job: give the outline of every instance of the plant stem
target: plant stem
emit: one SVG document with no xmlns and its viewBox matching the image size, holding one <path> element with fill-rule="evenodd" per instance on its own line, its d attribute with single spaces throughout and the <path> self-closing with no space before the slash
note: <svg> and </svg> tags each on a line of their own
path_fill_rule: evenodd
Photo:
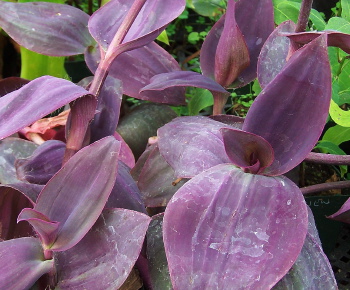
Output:
<svg viewBox="0 0 350 290">
<path fill-rule="evenodd" d="M 87 99 L 86 102 L 77 102 L 75 112 L 71 111 L 71 119 L 77 120 L 82 117 L 81 122 L 76 121 L 75 124 L 70 127 L 70 134 L 68 134 L 66 150 L 63 163 L 67 162 L 74 154 L 84 146 L 84 143 L 89 143 L 89 123 L 92 119 L 95 113 L 96 107 L 91 106 L 91 95 L 95 96 L 97 100 L 104 82 L 108 74 L 110 67 L 114 60 L 120 53 L 118 49 L 131 27 L 137 16 L 147 0 L 135 0 L 122 22 L 111 43 L 109 46 L 105 55 L 101 54 L 101 61 L 97 69 L 89 90 L 90 96 L 82 97 Z M 83 103 L 90 103 L 89 106 Z M 86 108 L 80 108 L 84 106 Z"/>
<path fill-rule="evenodd" d="M 216 92 L 212 92 L 214 100 L 213 111 L 213 115 L 218 115 L 222 114 L 223 110 L 229 96 L 229 94 L 225 93 Z"/>
<path fill-rule="evenodd" d="M 89 90 L 89 92 L 97 96 L 108 74 L 109 69 L 114 60 L 119 54 L 115 52 L 118 50 L 116 48 L 121 44 L 139 13 L 142 8 L 147 0 L 136 0 L 133 4 L 125 17 L 122 22 L 122 23 L 108 48 L 104 58 L 100 63 L 95 74 L 95 76 Z"/>
<path fill-rule="evenodd" d="M 323 183 L 315 185 L 308 186 L 301 188 L 300 189 L 304 196 L 305 195 L 306 195 L 322 191 L 335 189 L 339 189 L 350 188 L 350 180 L 345 180 L 347 181 L 342 181 Z"/>
<path fill-rule="evenodd" d="M 313 0 L 303 0 L 302 2 L 300 11 L 298 19 L 297 26 L 295 32 L 305 32 L 307 27 L 308 22 L 312 6 Z"/>
<path fill-rule="evenodd" d="M 304 161 L 310 162 L 313 163 L 325 164 L 336 165 L 350 165 L 350 156 L 348 155 L 340 155 L 328 154 L 320 153 L 310 152 Z"/>
</svg>

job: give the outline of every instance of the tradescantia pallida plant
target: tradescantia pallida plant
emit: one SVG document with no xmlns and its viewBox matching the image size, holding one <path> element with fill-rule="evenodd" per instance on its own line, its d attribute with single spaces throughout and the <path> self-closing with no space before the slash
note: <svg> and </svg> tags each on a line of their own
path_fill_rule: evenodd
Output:
<svg viewBox="0 0 350 290">
<path fill-rule="evenodd" d="M 300 188 L 282 175 L 304 160 L 319 138 L 326 120 L 331 96 L 331 80 L 326 45 L 341 45 L 326 34 L 310 37 L 299 46 L 285 34 L 295 32 L 292 22 L 285 23 L 274 30 L 272 1 L 268 0 L 229 0 L 226 14 L 214 26 L 203 46 L 201 56 L 202 74 L 181 71 L 175 59 L 153 41 L 161 31 L 183 11 L 185 0 L 112 0 L 90 16 L 70 6 L 42 2 L 24 3 L 0 2 L 0 26 L 24 47 L 43 54 L 61 56 L 84 53 L 86 61 L 95 76 L 77 85 L 62 79 L 46 76 L 30 81 L 11 79 L 2 81 L 0 103 L 1 195 L 0 289 L 52 288 L 63 289 L 119 289 L 136 266 L 147 289 L 290 289 L 294 286 L 336 289 L 336 283 L 329 263 L 322 250 L 312 216 L 305 203 Z M 158 130 L 158 142 L 148 148 L 136 163 L 130 150 L 115 130 L 118 123 L 122 94 L 149 101 L 178 105 L 185 104 L 184 86 L 194 86 L 210 90 L 214 96 L 214 113 L 220 113 L 227 96 L 226 88 L 242 86 L 257 77 L 263 88 L 244 119 L 221 115 L 210 117 L 179 117 Z M 38 146 L 31 142 L 9 136 L 67 104 L 71 105 L 66 127 L 66 143 L 52 140 Z M 166 206 L 165 213 L 150 218 L 144 208 Z"/>
</svg>

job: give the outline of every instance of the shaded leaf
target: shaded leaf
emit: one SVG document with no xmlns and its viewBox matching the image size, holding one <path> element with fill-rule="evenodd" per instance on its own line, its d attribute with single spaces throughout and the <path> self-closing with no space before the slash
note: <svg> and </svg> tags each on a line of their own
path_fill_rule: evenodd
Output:
<svg viewBox="0 0 350 290">
<path fill-rule="evenodd" d="M 324 135 L 323 134 L 322 140 L 329 141 L 337 145 L 339 145 L 342 143 L 350 140 L 350 128 L 348 127 L 343 127 L 339 125 L 335 125 L 327 130 Z"/>
<path fill-rule="evenodd" d="M 147 257 L 148 257 L 150 273 L 153 289 L 167 289 L 172 290 L 172 285 L 170 279 L 168 265 L 165 252 L 163 241 L 163 233 L 162 229 L 163 219 L 164 214 L 159 214 L 152 217 L 152 220 L 147 231 Z"/>
<path fill-rule="evenodd" d="M 192 117 L 180 117 L 175 119 L 158 130 L 159 139 L 158 144 L 161 155 L 165 158 L 166 162 L 174 169 L 176 177 L 181 177 L 190 178 L 215 165 L 225 163 L 229 163 L 230 161 L 226 154 L 221 134 L 219 130 L 222 128 L 233 128 L 230 126 L 202 116 L 194 116 Z"/>
<path fill-rule="evenodd" d="M 81 240 L 95 222 L 100 214 L 105 204 L 114 185 L 117 173 L 117 167 L 118 153 L 120 149 L 120 143 L 112 137 L 106 137 L 78 151 L 53 178 L 49 181 L 40 194 L 36 204 L 34 210 L 43 214 L 51 221 L 60 223 L 57 235 L 57 238 L 53 244 L 45 245 L 45 247 L 55 251 L 61 251 L 69 249 Z"/>
<path fill-rule="evenodd" d="M 0 284 L 0 289 L 28 289 L 44 274 L 53 269 L 53 260 L 44 260 L 43 250 L 39 240 L 31 237 L 27 237 L 0 242 L 0 261 L 1 265 Z"/>
<path fill-rule="evenodd" d="M 150 220 L 148 216 L 144 214 L 124 209 L 116 209 L 112 210 L 104 210 L 99 218 L 91 229 L 81 241 L 74 247 L 66 251 L 55 253 L 55 258 L 58 275 L 58 283 L 57 287 L 60 289 L 79 289 L 83 288 L 88 290 L 103 289 L 117 289 L 123 284 L 135 263 L 140 253 L 143 242 Z"/>
<path fill-rule="evenodd" d="M 198 88 L 193 88 L 192 92 L 191 90 L 191 95 L 192 95 L 187 105 L 188 106 L 189 114 L 190 115 L 194 116 L 198 115 L 200 111 L 208 107 L 213 105 L 214 102 L 212 94 L 207 90 L 202 89 Z"/>
<path fill-rule="evenodd" d="M 283 69 L 263 90 L 255 100 L 249 110 L 243 125 L 242 129 L 260 136 L 270 143 L 274 151 L 275 159 L 271 166 L 265 169 L 264 174 L 271 175 L 280 175 L 290 170 L 300 163 L 313 148 L 320 136 L 328 116 L 329 104 L 331 96 L 331 76 L 327 50 L 326 36 L 324 35 L 295 52 Z M 304 88 L 300 92 L 300 87 Z"/>
<path fill-rule="evenodd" d="M 21 88 L 23 86 L 28 83 L 29 83 L 29 80 L 17 77 L 8 77 L 10 78 L 5 78 L 1 80 L 0 81 L 0 96 L 3 96 L 11 92 Z"/>
<path fill-rule="evenodd" d="M 113 135 L 116 129 L 119 119 L 121 105 L 122 99 L 122 86 L 121 81 L 111 77 L 107 77 L 102 88 L 98 98 L 97 111 L 90 125 L 91 135 L 91 142 L 93 142 L 103 138 L 107 136 Z"/>
<path fill-rule="evenodd" d="M 1 186 L 0 189 L 0 239 L 8 240 L 20 237 L 31 236 L 34 234 L 29 224 L 23 223 L 17 224 L 17 217 L 24 207 L 25 208 L 32 207 L 33 205 L 29 199 L 20 192 L 13 188 Z"/>
<path fill-rule="evenodd" d="M 131 149 L 118 132 L 114 132 L 113 136 L 119 141 L 121 142 L 121 148 L 120 153 L 119 160 L 126 164 L 129 168 L 133 168 L 135 165 L 135 158 Z"/>
<path fill-rule="evenodd" d="M 90 35 L 87 27 L 89 15 L 74 7 L 67 5 L 52 3 L 38 2 L 18 3 L 6 2 L 0 1 L 0 26 L 18 43 L 28 49 L 42 54 L 54 56 L 66 56 L 84 53 L 87 47 L 93 44 L 93 39 Z"/>
<path fill-rule="evenodd" d="M 246 173 L 229 164 L 223 164 L 214 167 L 194 177 L 181 188 L 177 192 L 169 203 L 165 213 L 163 225 L 164 242 L 173 286 L 178 289 L 269 289 L 287 273 L 297 258 L 303 245 L 308 223 L 306 203 L 298 187 L 286 177 L 278 177 L 274 178 Z"/>
<path fill-rule="evenodd" d="M 157 207 L 166 206 L 168 202 L 174 194 L 188 179 L 177 180 L 177 178 L 174 171 L 165 160 L 160 153 L 157 145 L 153 145 L 150 153 L 145 153 L 148 155 L 146 160 L 141 157 L 132 171 L 132 174 L 142 194 L 142 198 L 147 207 Z M 140 166 L 142 169 L 138 172 L 137 172 Z"/>
<path fill-rule="evenodd" d="M 18 90 L 12 92 L 0 98 L 0 118 L 2 121 L 0 129 L 0 139 L 4 138 L 33 123 L 39 119 L 70 102 L 78 98 L 89 94 L 86 90 L 66 80 L 48 76 L 44 76 L 32 81 Z"/>
</svg>

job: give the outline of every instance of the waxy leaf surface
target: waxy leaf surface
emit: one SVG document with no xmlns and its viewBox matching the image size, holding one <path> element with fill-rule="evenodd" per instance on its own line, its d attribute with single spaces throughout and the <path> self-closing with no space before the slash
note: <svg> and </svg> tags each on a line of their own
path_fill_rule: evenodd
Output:
<svg viewBox="0 0 350 290">
<path fill-rule="evenodd" d="M 259 57 L 257 68 L 257 74 L 260 86 L 263 88 L 280 72 L 287 62 L 287 59 L 290 47 L 290 42 L 289 38 L 281 34 L 281 32 L 294 32 L 297 25 L 290 21 L 286 21 L 279 25 L 270 35 L 264 44 L 261 50 Z"/>
<path fill-rule="evenodd" d="M 32 81 L 18 90 L 15 91 L 0 98 L 0 139 L 8 136 L 44 117 L 46 115 L 74 100 L 85 95 L 90 94 L 86 90 L 78 86 L 67 80 L 57 78 L 49 76 L 43 76 Z"/>
<path fill-rule="evenodd" d="M 298 187 L 286 177 L 268 177 L 246 173 L 229 164 L 223 164 L 214 167 L 194 177 L 183 186 L 177 192 L 169 203 L 165 213 L 163 224 L 164 243 L 170 271 L 171 280 L 175 289 L 269 289 L 279 281 L 289 270 L 297 258 L 302 248 L 307 231 L 308 220 L 307 209 L 304 199 Z"/>
<path fill-rule="evenodd" d="M 89 290 L 102 289 L 118 289 L 123 283 L 128 276 L 140 253 L 146 233 L 150 219 L 147 215 L 129 210 L 121 209 L 116 209 L 112 210 L 104 210 L 95 224 L 82 240 L 73 248 L 63 252 L 55 253 L 56 266 L 58 270 L 58 283 L 57 287 L 60 289 L 85 289 Z"/>
<path fill-rule="evenodd" d="M 326 37 L 321 36 L 294 53 L 283 69 L 263 90 L 255 100 L 248 112 L 242 128 L 245 131 L 253 133 L 262 137 L 270 143 L 274 151 L 275 159 L 271 166 L 265 169 L 264 174 L 271 175 L 280 175 L 290 170 L 300 163 L 313 148 L 320 136 L 327 118 L 331 96 L 331 78 L 330 67 L 328 59 Z"/>
<path fill-rule="evenodd" d="M 125 51 L 137 48 L 152 42 L 161 32 L 166 25 L 179 16 L 185 7 L 185 0 L 155 0 L 153 1 L 146 1 L 142 8 L 136 17 L 130 28 L 122 41 L 123 47 L 119 53 Z M 106 50 L 117 32 L 132 6 L 137 1 L 119 0 L 111 0 L 92 15 L 89 21 L 89 29 L 92 35 L 103 49 Z M 117 47 L 112 49 L 119 49 Z"/>
<path fill-rule="evenodd" d="M 44 274 L 53 269 L 53 260 L 44 260 L 43 250 L 38 238 L 27 237 L 0 242 L 0 263 L 1 267 L 0 280 L 0 289 L 28 289 Z"/>
<path fill-rule="evenodd" d="M 48 140 L 38 147 L 33 153 L 30 157 L 22 159 L 17 159 L 15 163 L 17 176 L 19 180 L 25 181 L 36 184 L 46 184 L 53 175 L 61 168 L 64 154 L 66 146 L 63 142 L 56 140 Z"/>
<path fill-rule="evenodd" d="M 10 137 L 0 141 L 0 183 L 3 184 L 15 183 L 19 182 L 16 174 L 16 170 L 15 166 L 16 160 L 29 157 L 34 151 L 38 146 L 32 142 L 18 138 L 14 138 Z"/>
<path fill-rule="evenodd" d="M 159 139 L 158 144 L 160 152 L 170 166 L 174 169 L 176 177 L 183 177 L 190 178 L 213 166 L 224 163 L 231 163 L 230 159 L 226 155 L 221 133 L 220 128 L 232 128 L 231 126 L 200 116 L 193 117 L 180 117 L 175 119 L 158 130 Z"/>
<path fill-rule="evenodd" d="M 0 27 L 4 29 L 16 42 L 28 49 L 42 54 L 54 56 L 65 56 L 81 54 L 85 51 L 88 46 L 93 45 L 94 41 L 87 28 L 89 16 L 81 10 L 68 5 L 40 2 L 16 3 L 0 1 Z"/>
<path fill-rule="evenodd" d="M 118 155 L 120 148 L 120 143 L 112 137 L 107 137 L 82 149 L 74 155 L 56 175 L 49 181 L 40 194 L 36 204 L 34 210 L 43 214 L 51 221 L 60 223 L 57 234 L 57 238 L 52 245 L 47 245 L 51 250 L 60 251 L 69 249 L 81 240 L 95 222 L 103 209 L 116 180 Z"/>
</svg>

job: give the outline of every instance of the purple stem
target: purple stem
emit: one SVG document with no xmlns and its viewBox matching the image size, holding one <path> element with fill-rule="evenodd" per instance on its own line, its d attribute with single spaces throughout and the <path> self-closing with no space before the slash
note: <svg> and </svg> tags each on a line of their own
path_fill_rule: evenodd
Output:
<svg viewBox="0 0 350 290">
<path fill-rule="evenodd" d="M 121 44 L 137 16 L 147 0 L 135 0 L 114 37 L 96 71 L 92 82 L 89 91 L 92 95 L 98 98 L 99 93 L 108 74 L 109 69 L 113 61 L 118 55 L 117 51 L 118 51 L 117 47 Z M 71 111 L 71 119 L 77 119 L 80 115 L 84 114 L 82 122 L 78 122 L 70 127 L 70 133 L 67 139 L 67 147 L 64 158 L 64 163 L 68 161 L 75 153 L 83 147 L 83 142 L 90 138 L 88 136 L 89 123 L 94 116 L 96 107 L 92 108 L 91 105 L 88 111 L 86 108 L 81 108 L 80 103 L 77 107 L 75 112 Z M 77 114 L 74 118 L 73 114 Z"/>
<path fill-rule="evenodd" d="M 340 155 L 328 154 L 320 153 L 310 152 L 304 161 L 310 162 L 313 163 L 325 164 L 336 165 L 350 165 L 350 156 L 348 155 Z"/>
<path fill-rule="evenodd" d="M 216 92 L 212 92 L 214 100 L 213 113 L 213 115 L 218 115 L 223 114 L 223 110 L 229 96 L 229 94 L 225 93 Z"/>
<path fill-rule="evenodd" d="M 312 6 L 313 0 L 303 0 L 302 2 L 300 11 L 298 19 L 297 26 L 295 32 L 305 32 L 307 27 L 308 22 Z"/>
<path fill-rule="evenodd" d="M 315 185 L 308 186 L 301 188 L 300 189 L 304 196 L 305 195 L 306 195 L 322 191 L 325 191 L 335 189 L 340 189 L 349 188 L 350 186 L 350 180 L 345 180 L 347 181 L 341 181 L 324 183 Z"/>
</svg>

